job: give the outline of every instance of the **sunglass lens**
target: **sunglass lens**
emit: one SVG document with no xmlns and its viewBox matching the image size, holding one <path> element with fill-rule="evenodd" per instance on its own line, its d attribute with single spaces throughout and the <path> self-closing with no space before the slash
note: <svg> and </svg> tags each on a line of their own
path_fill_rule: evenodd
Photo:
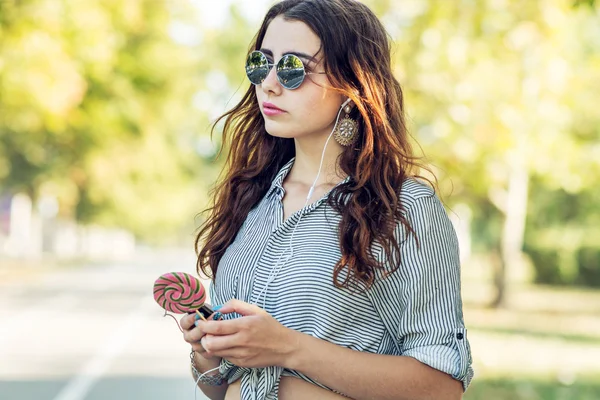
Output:
<svg viewBox="0 0 600 400">
<path fill-rule="evenodd" d="M 282 57 L 278 63 L 276 69 L 278 79 L 281 85 L 287 89 L 297 89 L 302 83 L 305 76 L 305 70 L 304 65 L 301 59 L 294 55 L 289 54 Z"/>
<path fill-rule="evenodd" d="M 269 71 L 268 61 L 266 57 L 262 52 L 258 51 L 253 51 L 248 57 L 246 63 L 246 72 L 247 76 L 252 84 L 258 85 L 262 83 L 268 75 Z"/>
</svg>

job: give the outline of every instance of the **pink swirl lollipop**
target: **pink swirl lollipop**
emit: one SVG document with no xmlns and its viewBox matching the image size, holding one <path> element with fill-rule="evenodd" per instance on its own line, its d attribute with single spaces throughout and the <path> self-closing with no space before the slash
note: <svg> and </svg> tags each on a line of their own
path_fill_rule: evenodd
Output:
<svg viewBox="0 0 600 400">
<path fill-rule="evenodd" d="M 155 281 L 153 289 L 154 298 L 159 305 L 166 310 L 178 314 L 189 313 L 193 313 L 202 308 L 206 299 L 206 293 L 204 287 L 198 279 L 184 272 L 172 272 L 163 274 Z"/>
</svg>

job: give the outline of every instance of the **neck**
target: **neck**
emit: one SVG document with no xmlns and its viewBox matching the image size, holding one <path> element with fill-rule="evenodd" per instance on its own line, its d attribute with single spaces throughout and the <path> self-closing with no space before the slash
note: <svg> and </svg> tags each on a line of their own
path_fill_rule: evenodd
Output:
<svg viewBox="0 0 600 400">
<path fill-rule="evenodd" d="M 287 178 L 292 181 L 298 182 L 306 185 L 311 186 L 318 174 L 324 147 L 327 140 L 328 135 L 317 139 L 313 137 L 299 138 L 295 139 L 295 149 L 296 155 L 294 164 Z M 327 184 L 337 184 L 346 177 L 345 173 L 338 168 L 337 159 L 344 149 L 332 137 L 327 144 L 323 158 L 323 162 L 316 186 Z"/>
</svg>

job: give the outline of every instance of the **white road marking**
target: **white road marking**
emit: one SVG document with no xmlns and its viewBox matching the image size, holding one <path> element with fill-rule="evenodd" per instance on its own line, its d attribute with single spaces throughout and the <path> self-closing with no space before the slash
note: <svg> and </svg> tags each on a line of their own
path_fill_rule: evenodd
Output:
<svg viewBox="0 0 600 400">
<path fill-rule="evenodd" d="M 54 298 L 41 301 L 30 307 L 20 312 L 13 318 L 9 318 L 7 323 L 0 324 L 0 355 L 7 344 L 16 337 L 21 337 L 27 329 L 27 324 L 33 324 L 43 315 L 47 316 L 57 310 L 65 309 L 75 303 L 75 298 L 72 294 L 66 293 Z M 18 310 L 11 310 L 12 313 Z"/>
<path fill-rule="evenodd" d="M 97 381 L 102 377 L 110 366 L 113 360 L 120 354 L 135 335 L 140 333 L 140 327 L 147 318 L 151 310 L 155 310 L 156 306 L 152 297 L 148 296 L 143 298 L 138 307 L 129 315 L 127 319 L 113 334 L 105 343 L 95 356 L 81 369 L 57 395 L 53 400 L 83 400 Z"/>
</svg>

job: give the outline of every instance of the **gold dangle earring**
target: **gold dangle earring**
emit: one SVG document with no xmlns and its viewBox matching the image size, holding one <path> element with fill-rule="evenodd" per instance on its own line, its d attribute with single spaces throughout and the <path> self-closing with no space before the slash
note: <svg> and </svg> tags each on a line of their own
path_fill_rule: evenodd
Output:
<svg viewBox="0 0 600 400">
<path fill-rule="evenodd" d="M 340 145 L 345 146 L 349 146 L 353 144 L 358 137 L 358 125 L 356 121 L 349 117 L 352 108 L 349 103 L 342 109 L 347 115 L 339 122 L 334 131 L 333 137 Z"/>
</svg>

